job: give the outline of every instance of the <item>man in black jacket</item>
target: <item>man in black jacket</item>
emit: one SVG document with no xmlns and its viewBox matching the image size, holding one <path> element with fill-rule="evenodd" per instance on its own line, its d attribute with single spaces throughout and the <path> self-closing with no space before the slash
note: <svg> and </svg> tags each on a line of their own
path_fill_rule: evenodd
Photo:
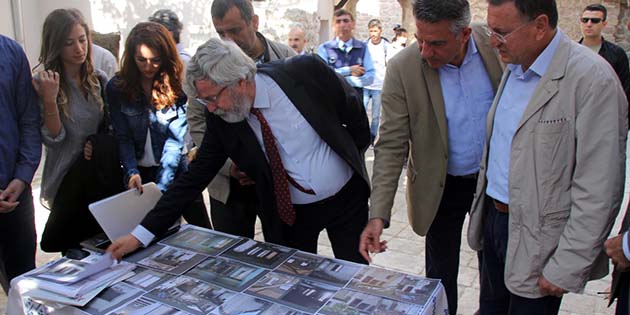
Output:
<svg viewBox="0 0 630 315">
<path fill-rule="evenodd" d="M 608 61 L 615 71 L 624 89 L 627 98 L 630 100 L 630 74 L 629 63 L 627 55 L 623 48 L 604 39 L 602 35 L 602 31 L 607 24 L 607 11 L 606 7 L 600 4 L 591 4 L 584 8 L 580 21 L 583 37 L 579 42 L 588 47 Z"/>
<path fill-rule="evenodd" d="M 214 177 L 227 159 L 231 158 L 256 184 L 256 193 L 260 206 L 259 212 L 266 241 L 316 253 L 318 234 L 326 228 L 336 258 L 365 263 L 358 252 L 359 236 L 367 221 L 368 210 L 369 182 L 363 155 L 370 143 L 370 132 L 364 108 L 354 89 L 316 56 L 300 56 L 258 66 L 232 42 L 211 39 L 200 47 L 187 67 L 185 89 L 190 98 L 195 98 L 214 114 L 207 117 L 207 130 L 196 159 L 190 166 L 190 171 L 179 178 L 137 228 L 130 234 L 114 242 L 109 249 L 117 259 L 141 245 L 147 245 L 154 237 L 163 234 L 194 198 Z"/>
</svg>

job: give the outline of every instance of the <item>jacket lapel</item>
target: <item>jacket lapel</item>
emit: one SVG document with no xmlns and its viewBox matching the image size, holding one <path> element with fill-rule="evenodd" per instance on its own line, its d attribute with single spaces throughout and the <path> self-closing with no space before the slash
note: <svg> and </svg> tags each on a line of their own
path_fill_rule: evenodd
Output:
<svg viewBox="0 0 630 315">
<path fill-rule="evenodd" d="M 422 63 L 422 73 L 424 74 L 430 101 L 433 107 L 439 129 L 440 135 L 445 152 L 448 152 L 447 127 L 447 123 L 445 111 L 445 105 L 442 92 L 441 82 L 439 76 L 438 70 L 431 68 L 424 60 Z"/>
</svg>

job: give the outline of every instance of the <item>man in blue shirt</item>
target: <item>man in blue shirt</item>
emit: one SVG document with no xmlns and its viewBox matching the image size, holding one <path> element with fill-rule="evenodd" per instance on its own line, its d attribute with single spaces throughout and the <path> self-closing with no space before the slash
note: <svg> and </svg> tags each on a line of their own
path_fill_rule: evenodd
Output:
<svg viewBox="0 0 630 315">
<path fill-rule="evenodd" d="M 627 127 L 627 103 L 624 91 L 616 75 L 606 61 L 585 47 L 569 39 L 558 27 L 558 12 L 555 1 L 537 0 L 489 0 L 487 19 L 491 45 L 497 49 L 507 68 L 488 116 L 484 155 L 481 164 L 475 200 L 472 205 L 468 241 L 473 249 L 482 251 L 480 314 L 557 314 L 565 292 L 582 293 L 587 281 L 601 278 L 608 274 L 608 262 L 603 250 L 603 244 L 610 232 L 623 197 Z"/>
<path fill-rule="evenodd" d="M 0 199 L 0 262 L 1 266 L 0 281 L 6 293 L 11 279 L 35 267 L 36 238 L 33 201 L 30 184 L 39 163 L 41 155 L 40 122 L 40 112 L 36 95 L 31 83 L 30 67 L 22 48 L 13 40 L 0 35 L 0 111 L 6 116 L 0 127 L 1 138 L 0 143 Z"/>
<path fill-rule="evenodd" d="M 349 84 L 355 88 L 362 99 L 363 97 L 363 88 L 373 83 L 375 71 L 370 54 L 365 43 L 353 38 L 353 33 L 355 26 L 354 16 L 343 8 L 334 12 L 335 29 L 337 34 L 336 38 L 319 46 L 317 54 L 331 67 L 339 74 L 345 77 Z"/>
<path fill-rule="evenodd" d="M 472 201 L 483 150 L 486 116 L 503 72 L 496 54 L 489 45 L 488 36 L 480 25 L 471 25 L 470 4 L 465 0 L 415 0 L 413 7 L 416 24 L 417 42 L 406 48 L 389 61 L 383 87 L 383 119 L 375 149 L 370 206 L 370 219 L 361 236 L 361 253 L 369 260 L 368 252 L 381 252 L 380 235 L 389 224 L 393 202 L 405 156 L 410 156 L 407 171 L 407 205 L 411 226 L 417 235 L 426 236 L 425 256 L 426 276 L 441 279 L 446 291 L 450 315 L 457 314 L 457 283 L 462 227 Z"/>
</svg>

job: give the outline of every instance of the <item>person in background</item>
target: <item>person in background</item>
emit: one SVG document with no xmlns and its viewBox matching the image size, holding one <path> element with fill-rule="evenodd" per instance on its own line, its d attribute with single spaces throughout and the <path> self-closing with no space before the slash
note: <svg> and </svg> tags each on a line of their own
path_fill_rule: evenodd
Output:
<svg viewBox="0 0 630 315">
<path fill-rule="evenodd" d="M 253 183 L 229 158 L 222 168 L 208 186 L 208 192 L 210 197 L 211 217 L 214 228 L 219 231 L 250 238 L 254 238 L 257 209 L 257 198 Z M 211 7 L 211 13 L 214 27 L 222 39 L 233 41 L 253 60 L 258 64 L 260 64 L 295 56 L 295 52 L 287 45 L 268 39 L 258 31 L 258 16 L 254 14 L 253 7 L 250 0 L 214 0 Z M 190 106 L 187 113 L 191 136 L 197 145 L 201 145 L 206 129 L 206 108 L 194 99 L 189 100 Z"/>
<path fill-rule="evenodd" d="M 396 24 L 393 29 L 395 35 L 392 39 L 391 44 L 392 50 L 390 58 L 391 58 L 400 51 L 407 46 L 408 38 L 408 31 L 399 24 Z"/>
<path fill-rule="evenodd" d="M 373 19 L 368 22 L 368 29 L 370 36 L 366 44 L 374 66 L 375 74 L 373 83 L 364 87 L 363 94 L 363 101 L 366 111 L 368 111 L 369 100 L 372 100 L 371 123 L 372 144 L 377 135 L 380 121 L 381 103 L 381 92 L 385 75 L 387 63 L 390 56 L 388 54 L 391 49 L 389 42 L 381 36 L 382 32 L 382 25 L 379 19 Z"/>
<path fill-rule="evenodd" d="M 571 40 L 558 27 L 558 12 L 555 0 L 490 0 L 487 11 L 488 32 L 491 46 L 499 52 L 502 62 L 507 65 L 492 106 L 488 114 L 485 146 L 469 223 L 468 240 L 470 247 L 482 252 L 480 314 L 558 314 L 563 295 L 568 292 L 581 293 L 589 280 L 600 279 L 608 274 L 608 263 L 603 244 L 610 232 L 622 201 L 625 174 L 628 106 L 624 90 L 610 65 L 587 48 Z"/>
<path fill-rule="evenodd" d="M 167 9 L 161 9 L 153 13 L 148 19 L 150 22 L 154 22 L 158 23 L 167 28 L 176 44 L 176 47 L 180 58 L 184 66 L 185 67 L 191 57 L 191 53 L 187 52 L 180 40 L 181 33 L 183 29 L 183 24 L 181 23 L 177 14 L 171 10 Z"/>
<path fill-rule="evenodd" d="M 0 74 L 0 109 L 5 116 L 0 128 L 0 133 L 3 139 L 0 148 L 0 204 L 0 284 L 8 295 L 10 282 L 16 276 L 35 268 L 36 236 L 33 198 L 30 185 L 41 158 L 40 119 L 37 96 L 32 86 L 29 63 L 23 50 L 18 43 L 0 34 L 0 66 L 3 70 Z"/>
<path fill-rule="evenodd" d="M 48 15 L 43 25 L 42 44 L 39 63 L 33 84 L 40 98 L 43 121 L 41 128 L 46 157 L 43 170 L 40 197 L 42 205 L 51 210 L 40 243 L 42 250 L 49 252 L 60 252 L 64 255 L 70 250 L 78 250 L 80 242 L 102 231 L 100 227 L 87 208 L 89 203 L 106 197 L 121 191 L 120 179 L 111 178 L 99 188 L 97 184 L 95 158 L 104 159 L 113 155 L 103 152 L 98 156 L 94 155 L 95 144 L 89 137 L 98 133 L 105 134 L 109 132 L 109 127 L 103 95 L 103 90 L 107 80 L 105 73 L 96 70 L 92 64 L 90 32 L 81 13 L 75 9 L 56 9 Z M 119 166 L 115 158 L 109 164 L 112 177 Z"/>
<path fill-rule="evenodd" d="M 463 0 L 415 0 L 412 6 L 416 24 L 417 41 L 390 60 L 383 86 L 383 118 L 379 138 L 374 147 L 374 160 L 370 206 L 370 219 L 361 237 L 361 251 L 367 260 L 369 252 L 380 252 L 381 232 L 389 225 L 394 197 L 397 191 L 401 172 L 408 156 L 406 195 L 410 225 L 417 235 L 426 236 L 425 251 L 426 277 L 441 279 L 445 289 L 450 314 L 457 314 L 458 302 L 458 276 L 462 228 L 473 199 L 486 129 L 485 119 L 502 75 L 502 68 L 496 54 L 490 46 L 489 39 L 481 25 L 471 24 L 470 2 Z"/>
<path fill-rule="evenodd" d="M 308 53 L 306 46 L 308 42 L 307 39 L 306 41 L 304 26 L 297 24 L 292 26 L 288 34 L 287 44 L 295 51 L 297 55 L 302 55 Z"/>
<path fill-rule="evenodd" d="M 355 88 L 362 99 L 363 97 L 363 88 L 371 84 L 374 79 L 375 72 L 371 56 L 364 42 L 354 39 L 353 34 L 355 28 L 355 24 L 354 16 L 348 11 L 341 9 L 334 12 L 335 29 L 337 37 L 330 41 L 324 43 L 319 46 L 317 53 L 325 62 L 339 74 L 345 77 L 349 84 Z"/>
<path fill-rule="evenodd" d="M 94 68 L 100 70 L 104 72 L 108 80 L 112 78 L 115 74 L 118 69 L 118 64 L 115 56 L 108 50 L 96 44 L 92 43 L 91 45 L 92 51 L 92 59 Z"/>
<path fill-rule="evenodd" d="M 607 8 L 601 4 L 590 4 L 584 8 L 580 21 L 581 29 L 583 37 L 578 41 L 600 55 L 613 67 L 624 89 L 627 98 L 630 100 L 630 71 L 628 57 L 623 48 L 608 41 L 602 35 L 602 31 L 607 25 Z"/>
<path fill-rule="evenodd" d="M 179 57 L 174 40 L 167 29 L 158 23 L 150 22 L 143 22 L 136 25 L 131 31 L 126 41 L 120 70 L 114 78 L 108 82 L 106 91 L 112 119 L 112 124 L 118 141 L 120 158 L 124 171 L 126 188 L 142 191 L 142 183 L 155 182 L 162 192 L 167 191 L 176 177 L 185 172 L 188 166 L 188 160 L 181 153 L 184 147 L 184 138 L 188 129 L 185 104 L 187 99 L 182 90 L 183 65 Z M 211 227 L 206 209 L 199 193 L 193 206 L 186 208 L 183 215 L 187 222 L 202 227 Z"/>
</svg>

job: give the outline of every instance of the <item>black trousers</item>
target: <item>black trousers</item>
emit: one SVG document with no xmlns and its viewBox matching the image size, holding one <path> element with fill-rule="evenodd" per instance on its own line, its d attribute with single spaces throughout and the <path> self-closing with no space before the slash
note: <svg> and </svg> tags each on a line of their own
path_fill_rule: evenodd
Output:
<svg viewBox="0 0 630 315">
<path fill-rule="evenodd" d="M 17 276 L 22 274 L 35 268 L 35 259 L 37 238 L 35 229 L 34 208 L 31 186 L 27 186 L 22 193 L 19 199 L 19 204 L 12 212 L 0 214 L 0 282 L 5 292 L 8 293 L 10 281 Z"/>
<path fill-rule="evenodd" d="M 469 178 L 447 175 L 443 195 L 436 216 L 432 222 L 426 237 L 425 253 L 426 277 L 440 279 L 445 287 L 449 309 L 449 314 L 453 315 L 457 314 L 458 300 L 458 290 L 457 283 L 459 267 L 460 252 L 462 228 L 465 218 L 471 207 L 476 185 L 476 178 Z"/>
<path fill-rule="evenodd" d="M 562 297 L 547 296 L 534 299 L 522 297 L 511 293 L 505 286 L 504 275 L 508 237 L 508 214 L 498 212 L 490 198 L 486 198 L 485 205 L 486 216 L 484 223 L 484 236 L 482 260 L 480 300 L 480 315 L 506 314 L 513 315 L 523 315 L 530 314 L 543 315 L 558 314 Z"/>
<path fill-rule="evenodd" d="M 210 200 L 212 224 L 215 230 L 235 235 L 254 239 L 256 215 L 256 207 L 257 199 L 254 185 L 241 186 L 236 179 L 230 177 L 230 196 L 225 204 L 211 197 Z"/>
<path fill-rule="evenodd" d="M 296 220 L 293 226 L 284 225 L 283 232 L 287 241 L 286 245 L 306 252 L 317 253 L 318 238 L 321 231 L 326 229 L 335 257 L 341 259 L 364 264 L 368 263 L 358 252 L 360 235 L 367 222 L 368 216 L 368 202 L 369 194 L 365 188 L 365 183 L 360 176 L 354 175 L 336 195 L 319 202 L 303 205 L 294 205 L 296 212 Z"/>
<path fill-rule="evenodd" d="M 630 272 L 620 272 L 619 287 L 619 293 L 617 297 L 616 308 L 615 315 L 629 315 L 630 291 Z"/>
<path fill-rule="evenodd" d="M 190 207 L 183 212 L 182 217 L 190 224 L 206 228 L 212 229 L 212 227 L 205 204 L 203 200 L 203 196 L 200 194 L 193 202 Z M 138 167 L 139 172 L 143 182 L 145 183 L 150 182 L 154 182 L 156 178 L 158 167 Z"/>
</svg>

